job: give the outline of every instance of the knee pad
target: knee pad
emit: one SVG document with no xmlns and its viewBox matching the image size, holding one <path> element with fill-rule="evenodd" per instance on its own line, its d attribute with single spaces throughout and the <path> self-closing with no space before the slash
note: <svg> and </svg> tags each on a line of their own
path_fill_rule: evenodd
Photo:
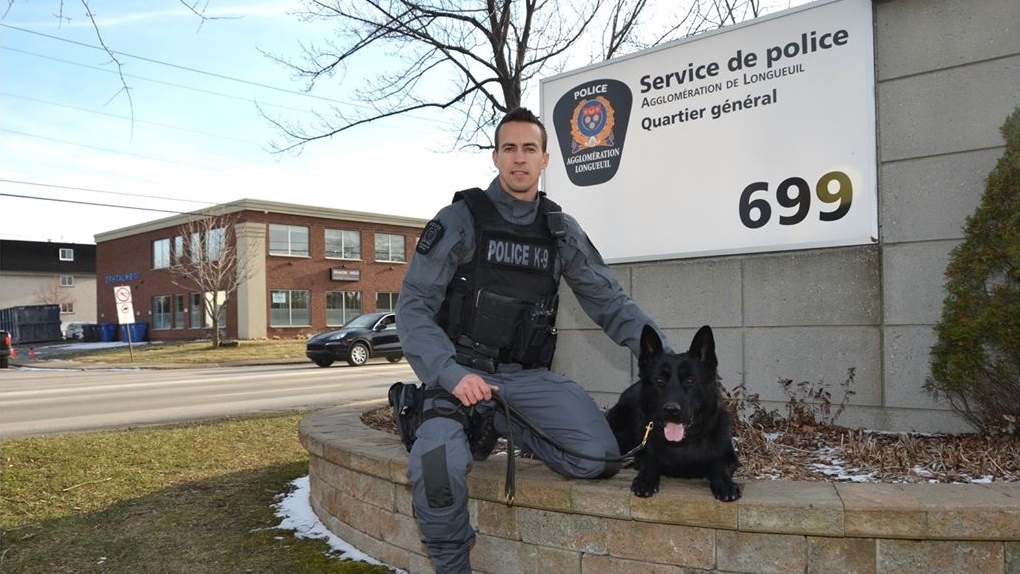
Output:
<svg viewBox="0 0 1020 574">
<path fill-rule="evenodd" d="M 443 444 L 422 455 L 422 477 L 428 505 L 433 508 L 440 508 L 447 507 L 453 504 L 454 500 L 449 478 L 446 459 L 446 449 Z"/>
</svg>

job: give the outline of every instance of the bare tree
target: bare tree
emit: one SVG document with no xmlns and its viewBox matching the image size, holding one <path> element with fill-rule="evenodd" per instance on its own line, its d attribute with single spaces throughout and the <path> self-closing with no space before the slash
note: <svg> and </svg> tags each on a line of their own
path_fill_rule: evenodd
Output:
<svg viewBox="0 0 1020 574">
<path fill-rule="evenodd" d="M 303 18 L 336 22 L 339 38 L 304 44 L 300 62 L 269 55 L 289 67 L 309 91 L 330 78 L 344 81 L 348 66 L 385 54 L 392 67 L 376 71 L 371 77 L 353 80 L 364 83 L 353 92 L 359 104 L 343 109 L 333 105 L 328 114 L 319 113 L 313 125 L 297 124 L 263 114 L 280 129 L 285 141 L 273 144 L 277 150 L 289 150 L 373 121 L 416 112 L 455 111 L 452 127 L 457 143 L 486 148 L 487 131 L 506 111 L 521 105 L 524 86 L 543 75 L 560 71 L 571 48 L 590 35 L 608 7 L 616 8 L 614 32 L 609 39 L 617 46 L 626 41 L 647 2 L 637 0 L 305 0 Z"/>
<path fill-rule="evenodd" d="M 53 304 L 60 305 L 63 311 L 65 307 L 74 303 L 74 298 L 69 290 L 61 286 L 59 277 L 53 277 L 46 285 L 37 290 L 34 294 L 35 299 L 42 304 Z"/>
<path fill-rule="evenodd" d="M 227 303 L 236 293 L 239 286 L 253 276 L 256 270 L 253 257 L 240 254 L 235 228 L 236 216 L 231 214 L 219 215 L 207 213 L 177 227 L 177 235 L 180 239 L 172 251 L 173 260 L 170 268 L 171 282 L 189 292 L 200 294 L 206 320 L 210 322 L 212 331 L 212 347 L 220 347 L 222 340 L 223 322 Z"/>
<path fill-rule="evenodd" d="M 276 151 L 292 150 L 364 124 L 406 114 L 449 111 L 456 145 L 479 149 L 491 147 L 490 129 L 506 112 L 522 104 L 525 89 L 539 78 L 562 71 L 568 63 L 577 62 L 583 50 L 598 46 L 583 65 L 760 15 L 762 0 L 686 0 L 686 8 L 667 1 L 635 0 L 303 0 L 302 18 L 335 23 L 338 37 L 302 43 L 302 56 L 297 60 L 266 54 L 289 68 L 309 92 L 329 80 L 360 85 L 351 93 L 356 103 L 315 112 L 315 121 L 299 123 L 261 113 L 280 130 L 282 140 L 271 144 Z M 347 78 L 348 70 L 371 61 L 376 72 L 366 78 Z"/>
</svg>

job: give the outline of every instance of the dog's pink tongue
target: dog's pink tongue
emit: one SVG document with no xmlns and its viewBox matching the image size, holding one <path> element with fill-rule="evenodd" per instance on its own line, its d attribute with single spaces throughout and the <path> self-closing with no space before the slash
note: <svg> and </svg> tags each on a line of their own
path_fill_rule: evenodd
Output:
<svg viewBox="0 0 1020 574">
<path fill-rule="evenodd" d="M 683 440 L 685 435 L 685 425 L 678 423 L 667 422 L 664 426 L 664 431 L 665 437 L 668 441 L 679 442 Z"/>
</svg>

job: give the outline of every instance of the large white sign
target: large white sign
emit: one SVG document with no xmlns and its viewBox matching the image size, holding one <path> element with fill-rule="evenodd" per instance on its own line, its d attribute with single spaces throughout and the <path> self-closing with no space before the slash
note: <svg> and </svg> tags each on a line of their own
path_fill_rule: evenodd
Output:
<svg viewBox="0 0 1020 574">
<path fill-rule="evenodd" d="M 635 261 L 865 244 L 877 241 L 875 89 L 871 0 L 837 0 L 820 2 L 547 79 L 541 85 L 542 114 L 550 136 L 550 160 L 543 185 L 553 199 L 578 219 L 608 261 Z"/>
</svg>

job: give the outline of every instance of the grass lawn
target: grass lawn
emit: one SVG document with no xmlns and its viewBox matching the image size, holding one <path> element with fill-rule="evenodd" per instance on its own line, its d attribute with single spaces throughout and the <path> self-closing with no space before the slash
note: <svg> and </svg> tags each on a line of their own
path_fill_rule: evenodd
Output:
<svg viewBox="0 0 1020 574">
<path fill-rule="evenodd" d="M 387 573 L 387 568 L 326 556 L 329 549 L 324 541 L 296 539 L 291 532 L 274 528 L 281 522 L 272 506 L 291 480 L 308 474 L 307 455 L 297 438 L 297 426 L 303 412 L 195 424 L 36 438 L 17 438 L 0 441 L 0 571 L 6 574 L 227 574 L 286 574 Z"/>
<path fill-rule="evenodd" d="M 200 364 L 242 362 L 263 359 L 305 359 L 306 340 L 239 340 L 236 346 L 214 348 L 210 341 L 193 341 L 140 343 L 130 347 L 126 345 L 92 350 L 86 348 L 59 354 L 59 358 L 83 362 L 97 362 L 115 364 L 150 364 L 155 363 Z"/>
</svg>

